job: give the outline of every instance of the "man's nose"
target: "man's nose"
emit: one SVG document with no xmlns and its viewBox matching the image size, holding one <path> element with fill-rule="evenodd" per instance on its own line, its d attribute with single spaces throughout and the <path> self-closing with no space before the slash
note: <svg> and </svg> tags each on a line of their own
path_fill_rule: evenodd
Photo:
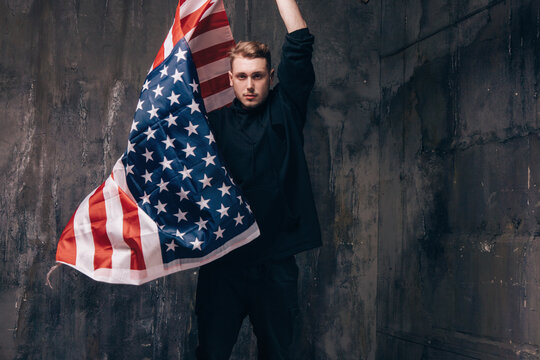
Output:
<svg viewBox="0 0 540 360">
<path fill-rule="evenodd" d="M 253 81 L 251 77 L 248 77 L 247 82 L 247 88 L 249 89 L 253 89 Z"/>
</svg>

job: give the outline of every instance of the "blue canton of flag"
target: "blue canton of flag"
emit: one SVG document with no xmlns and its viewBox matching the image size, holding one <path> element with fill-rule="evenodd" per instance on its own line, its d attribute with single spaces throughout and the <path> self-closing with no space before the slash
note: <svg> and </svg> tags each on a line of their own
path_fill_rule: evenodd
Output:
<svg viewBox="0 0 540 360">
<path fill-rule="evenodd" d="M 165 264 L 181 258 L 196 258 L 207 255 L 246 230 L 254 223 L 249 205 L 244 202 L 238 189 L 217 156 L 217 147 L 207 122 L 204 104 L 200 95 L 197 74 L 186 40 L 181 39 L 169 56 L 161 65 L 150 72 L 143 86 L 132 126 L 127 149 L 122 159 L 125 168 L 128 187 L 141 208 L 158 224 L 162 254 Z"/>
</svg>

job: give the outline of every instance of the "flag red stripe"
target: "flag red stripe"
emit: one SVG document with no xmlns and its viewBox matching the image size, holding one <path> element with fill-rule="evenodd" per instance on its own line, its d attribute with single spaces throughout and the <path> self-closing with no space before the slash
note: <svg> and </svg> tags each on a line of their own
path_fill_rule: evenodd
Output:
<svg viewBox="0 0 540 360">
<path fill-rule="evenodd" d="M 152 69 L 154 69 L 162 63 L 164 59 L 164 54 L 165 50 L 164 49 L 164 45 L 162 45 L 155 59 L 153 64 Z"/>
<path fill-rule="evenodd" d="M 229 76 L 227 72 L 226 74 L 221 75 L 210 80 L 200 84 L 201 92 L 201 96 L 204 98 L 210 96 L 226 89 L 230 87 Z"/>
<path fill-rule="evenodd" d="M 131 249 L 131 264 L 130 268 L 133 270 L 145 270 L 146 268 L 143 253 L 140 232 L 140 224 L 138 214 L 138 209 L 137 204 L 133 203 L 126 193 L 118 186 L 118 191 L 123 213 L 123 237 L 125 242 Z"/>
<path fill-rule="evenodd" d="M 192 58 L 197 68 L 201 67 L 208 64 L 224 58 L 228 56 L 228 52 L 235 44 L 234 40 L 225 42 L 196 52 L 192 54 Z"/>
<path fill-rule="evenodd" d="M 218 28 L 229 26 L 228 18 L 224 10 L 216 13 L 212 14 L 200 21 L 200 22 L 190 38 L 192 39 L 205 32 Z"/>
<path fill-rule="evenodd" d="M 89 199 L 89 216 L 91 224 L 92 234 L 94 241 L 95 250 L 94 259 L 94 269 L 105 268 L 112 268 L 112 256 L 113 250 L 112 245 L 106 230 L 107 221 L 106 206 L 103 191 L 105 184 L 104 182 Z"/>
<path fill-rule="evenodd" d="M 75 215 L 74 213 L 69 222 L 65 228 L 60 238 L 57 249 L 56 260 L 62 262 L 73 265 L 76 265 L 76 257 L 77 253 L 76 240 L 74 230 L 74 221 Z"/>
</svg>

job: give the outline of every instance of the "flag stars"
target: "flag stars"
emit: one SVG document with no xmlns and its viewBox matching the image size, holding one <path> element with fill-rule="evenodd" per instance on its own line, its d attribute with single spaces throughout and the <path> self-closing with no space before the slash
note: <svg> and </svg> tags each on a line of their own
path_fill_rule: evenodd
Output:
<svg viewBox="0 0 540 360">
<path fill-rule="evenodd" d="M 200 105 L 194 100 L 196 99 L 192 99 L 192 103 L 189 105 L 186 106 L 191 109 L 191 114 L 195 113 L 197 110 L 197 112 L 201 112 L 199 108 Z"/>
<path fill-rule="evenodd" d="M 200 210 L 202 210 L 206 208 L 210 209 L 208 202 L 211 200 L 209 199 L 204 199 L 203 195 L 202 197 L 201 195 L 201 200 L 199 202 L 195 202 L 200 206 Z"/>
<path fill-rule="evenodd" d="M 196 238 L 194 242 L 190 242 L 193 246 L 192 250 L 198 249 L 198 250 L 202 251 L 201 246 L 204 243 L 198 240 L 200 239 Z"/>
<path fill-rule="evenodd" d="M 171 91 L 171 95 L 168 97 L 166 98 L 170 100 L 170 106 L 171 106 L 176 103 L 176 104 L 180 104 L 180 101 L 179 103 L 178 99 L 180 96 L 180 94 L 175 94 L 174 91 Z"/>
<path fill-rule="evenodd" d="M 163 191 L 168 191 L 167 184 L 168 186 L 169 182 L 164 182 L 164 181 L 162 178 L 159 184 L 156 185 L 160 188 L 159 192 L 161 193 Z"/>
<path fill-rule="evenodd" d="M 229 188 L 230 190 L 231 186 L 227 186 L 225 185 L 227 184 L 223 183 L 222 187 L 218 188 L 219 191 L 221 191 L 222 195 L 223 198 L 225 195 L 226 194 L 230 195 Z"/>
<path fill-rule="evenodd" d="M 163 172 L 167 168 L 172 170 L 171 163 L 174 161 L 172 160 L 168 160 L 165 156 L 164 159 L 161 163 L 160 161 L 160 165 L 162 165 L 163 169 L 162 168 Z"/>
<path fill-rule="evenodd" d="M 158 204 L 154 206 L 157 210 L 157 211 L 158 216 L 161 212 L 167 212 L 165 208 L 167 204 L 165 203 L 161 203 L 158 199 Z"/>
<path fill-rule="evenodd" d="M 188 142 L 186 148 L 181 151 L 184 151 L 186 155 L 186 158 L 190 156 L 190 155 L 195 157 L 194 150 L 197 148 L 195 147 L 191 147 L 189 143 Z"/>
<path fill-rule="evenodd" d="M 126 168 L 126 174 L 129 175 L 129 174 L 134 175 L 133 169 L 134 167 L 134 165 L 127 165 Z"/>
<path fill-rule="evenodd" d="M 142 200 L 142 204 L 140 205 L 144 205 L 146 203 L 150 204 L 150 194 L 147 194 L 145 190 L 143 196 L 140 197 L 140 200 Z"/>
<path fill-rule="evenodd" d="M 209 141 L 209 145 L 211 145 L 214 141 L 215 143 L 215 141 L 214 137 L 212 133 L 209 133 L 211 134 L 205 136 L 205 139 L 206 137 Z"/>
<path fill-rule="evenodd" d="M 182 186 L 180 189 L 180 192 L 176 194 L 180 197 L 180 201 L 185 200 L 183 199 L 189 200 L 188 195 L 191 192 L 189 191 L 185 191 Z"/>
<path fill-rule="evenodd" d="M 134 145 L 136 144 L 131 143 L 128 139 L 127 154 L 129 154 L 131 152 L 135 152 Z"/>
<path fill-rule="evenodd" d="M 157 98 L 159 96 L 163 96 L 162 91 L 165 88 L 163 87 L 162 87 L 158 84 L 156 88 L 152 91 L 155 93 L 155 98 Z"/>
<path fill-rule="evenodd" d="M 229 216 L 228 211 L 230 207 L 226 207 L 222 204 L 221 203 L 221 208 L 216 210 L 216 211 L 220 213 L 220 218 L 223 218 L 225 216 Z"/>
<path fill-rule="evenodd" d="M 168 76 L 168 66 L 164 66 L 162 70 L 160 70 L 161 76 L 160 78 L 163 78 L 164 76 Z"/>
<path fill-rule="evenodd" d="M 154 118 L 154 117 L 158 118 L 158 114 L 157 113 L 159 109 L 160 108 L 156 108 L 152 103 L 152 109 L 148 111 L 147 111 L 150 115 L 150 119 Z"/>
<path fill-rule="evenodd" d="M 196 130 L 199 125 L 193 125 L 191 121 L 189 121 L 189 126 L 184 128 L 184 129 L 188 131 L 188 136 L 190 136 L 194 133 L 198 135 L 198 134 L 197 130 Z"/>
<path fill-rule="evenodd" d="M 141 175 L 145 180 L 145 185 L 148 182 L 152 182 L 151 176 L 152 178 L 153 173 L 149 173 L 148 170 L 145 170 L 145 175 Z"/>
<path fill-rule="evenodd" d="M 137 125 L 138 125 L 139 122 L 135 121 L 133 121 L 131 128 L 130 132 L 131 131 L 137 131 L 138 129 Z"/>
<path fill-rule="evenodd" d="M 181 72 L 177 72 L 179 71 L 176 69 L 175 70 L 175 74 L 171 76 L 174 80 L 173 84 L 174 82 L 175 84 L 178 80 L 179 81 L 183 82 L 182 75 L 185 73 Z"/>
<path fill-rule="evenodd" d="M 243 203 L 243 201 L 241 196 L 237 196 L 238 201 L 239 200 L 241 206 Z"/>
<path fill-rule="evenodd" d="M 165 244 L 167 247 L 167 248 L 166 252 L 171 251 L 173 251 L 174 252 L 176 247 L 178 247 L 178 246 L 173 239 L 172 241 L 171 239 L 171 243 Z"/>
<path fill-rule="evenodd" d="M 214 158 L 215 160 L 216 156 L 211 156 L 209 152 L 207 152 L 207 156 L 202 158 L 206 163 L 205 167 L 207 167 L 211 164 L 215 165 Z"/>
<path fill-rule="evenodd" d="M 165 149 L 168 149 L 170 147 L 175 148 L 174 143 L 174 139 L 171 139 L 167 134 L 166 138 L 167 139 L 161 142 L 165 144 Z"/>
<path fill-rule="evenodd" d="M 234 219 L 236 223 L 235 226 L 238 226 L 239 224 L 243 224 L 242 219 L 243 221 L 244 216 L 241 216 L 239 212 L 236 218 L 234 218 Z"/>
<path fill-rule="evenodd" d="M 220 228 L 220 226 L 218 226 L 218 230 L 215 232 L 214 233 L 216 236 L 216 240 L 220 238 L 223 238 L 223 234 L 225 230 Z"/>
<path fill-rule="evenodd" d="M 143 90 L 141 91 L 145 92 L 144 91 L 149 89 L 150 82 L 147 78 L 145 82 L 143 85 Z"/>
<path fill-rule="evenodd" d="M 168 123 L 168 127 L 169 127 L 173 125 L 177 126 L 176 122 L 177 116 L 174 116 L 170 113 L 168 117 L 164 119 Z"/>
<path fill-rule="evenodd" d="M 194 222 L 199 226 L 199 229 L 197 230 L 201 231 L 203 229 L 207 229 L 206 226 L 206 225 L 208 221 L 209 220 L 203 220 L 201 217 L 200 220 L 198 222 Z"/>
<path fill-rule="evenodd" d="M 152 153 L 153 155 L 153 152 L 148 150 L 148 148 L 145 149 L 145 154 L 142 155 L 146 158 L 146 162 L 151 161 L 149 160 L 153 160 Z"/>
<path fill-rule="evenodd" d="M 180 47 L 175 55 L 177 57 L 177 61 L 184 60 L 186 60 L 185 55 L 187 52 L 188 51 L 183 51 Z"/>
<path fill-rule="evenodd" d="M 173 215 L 178 218 L 178 222 L 183 221 L 181 220 L 186 220 L 187 222 L 186 214 L 187 216 L 187 212 L 183 212 L 179 209 L 177 214 Z"/>
<path fill-rule="evenodd" d="M 192 88 L 193 89 L 193 93 L 198 92 L 198 88 L 199 84 L 194 80 L 196 79 L 193 79 L 193 82 L 189 84 Z"/>
<path fill-rule="evenodd" d="M 177 228 L 176 233 L 175 235 L 183 240 L 184 239 L 184 235 L 187 233 L 181 233 Z"/>
<path fill-rule="evenodd" d="M 187 169 L 187 168 L 184 164 L 184 169 L 178 173 L 182 174 L 182 180 L 185 180 L 187 178 L 191 178 L 191 177 L 190 173 L 194 170 L 192 169 Z"/>
<path fill-rule="evenodd" d="M 203 185 L 203 189 L 207 186 L 211 186 L 211 180 L 214 178 L 210 177 L 209 179 L 205 173 L 203 179 L 199 180 Z"/>
<path fill-rule="evenodd" d="M 147 131 L 144 132 L 145 135 L 147 135 L 147 140 L 150 140 L 151 138 L 155 139 L 155 132 L 158 130 L 152 129 L 150 128 L 152 127 L 148 127 Z"/>
<path fill-rule="evenodd" d="M 144 100 L 139 100 L 137 106 L 136 111 L 141 110 L 143 110 L 142 106 L 144 102 Z"/>
</svg>

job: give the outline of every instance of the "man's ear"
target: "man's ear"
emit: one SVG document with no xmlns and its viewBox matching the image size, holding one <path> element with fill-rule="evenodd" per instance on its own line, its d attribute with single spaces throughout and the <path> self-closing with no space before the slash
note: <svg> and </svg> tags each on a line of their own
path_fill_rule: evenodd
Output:
<svg viewBox="0 0 540 360">
<path fill-rule="evenodd" d="M 274 83 L 273 82 L 274 75 L 275 71 L 274 69 L 271 69 L 270 74 L 270 84 Z"/>
<path fill-rule="evenodd" d="M 230 85 L 232 88 L 233 84 L 233 75 L 231 71 L 228 71 Z"/>
</svg>

